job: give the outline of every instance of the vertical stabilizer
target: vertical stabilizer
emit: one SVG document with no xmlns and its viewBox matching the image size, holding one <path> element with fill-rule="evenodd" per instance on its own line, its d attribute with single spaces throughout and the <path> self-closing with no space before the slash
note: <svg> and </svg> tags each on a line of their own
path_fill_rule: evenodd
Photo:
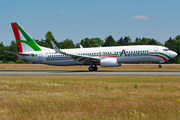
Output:
<svg viewBox="0 0 180 120">
<path fill-rule="evenodd" d="M 11 24 L 14 34 L 17 44 L 18 48 L 20 53 L 28 52 L 41 51 L 41 49 L 39 45 L 30 37 L 27 33 L 18 23 L 14 22 L 15 23 L 11 23 Z"/>
</svg>

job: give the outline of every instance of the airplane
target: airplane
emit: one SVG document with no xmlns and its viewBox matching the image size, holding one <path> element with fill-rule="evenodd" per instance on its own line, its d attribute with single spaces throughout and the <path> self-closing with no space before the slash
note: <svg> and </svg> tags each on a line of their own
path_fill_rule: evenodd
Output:
<svg viewBox="0 0 180 120">
<path fill-rule="evenodd" d="M 166 47 L 154 45 L 139 45 L 123 46 L 103 47 L 99 46 L 101 47 L 83 48 L 81 45 L 81 48 L 65 49 L 60 49 L 51 41 L 52 45 L 54 49 L 43 47 L 37 44 L 28 34 L 17 22 L 16 22 L 11 23 L 11 24 L 17 44 L 19 52 L 17 52 L 3 51 L 8 53 L 15 54 L 21 59 L 34 63 L 38 63 L 43 64 L 61 66 L 66 66 L 81 65 L 79 66 L 85 65 L 89 65 L 89 71 L 97 71 L 98 69 L 97 65 L 98 65 L 102 67 L 115 67 L 122 66 L 124 62 L 125 63 L 131 63 L 152 62 L 159 62 L 159 68 L 162 68 L 161 63 L 164 63 L 168 61 L 168 60 L 177 56 L 177 53 L 171 50 Z"/>
</svg>

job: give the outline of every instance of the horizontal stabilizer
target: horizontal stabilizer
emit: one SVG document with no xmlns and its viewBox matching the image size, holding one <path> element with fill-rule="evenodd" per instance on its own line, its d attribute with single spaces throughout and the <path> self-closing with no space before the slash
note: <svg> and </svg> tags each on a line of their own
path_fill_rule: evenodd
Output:
<svg viewBox="0 0 180 120">
<path fill-rule="evenodd" d="M 16 52 L 4 51 L 4 52 L 17 55 L 29 56 L 29 54 Z"/>
</svg>

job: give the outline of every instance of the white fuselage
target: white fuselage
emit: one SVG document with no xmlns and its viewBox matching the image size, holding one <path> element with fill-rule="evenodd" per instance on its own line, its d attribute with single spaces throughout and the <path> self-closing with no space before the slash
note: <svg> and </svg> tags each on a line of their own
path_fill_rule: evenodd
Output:
<svg viewBox="0 0 180 120">
<path fill-rule="evenodd" d="M 64 49 L 62 49 L 62 51 L 67 53 L 77 55 L 84 56 L 88 56 L 100 58 L 104 59 L 107 58 L 117 58 L 118 63 L 130 63 L 149 62 L 166 62 L 171 58 L 175 57 L 177 54 L 173 51 L 172 51 L 167 48 L 162 46 L 150 45 L 137 45 L 135 46 L 124 46 L 104 47 L 84 48 Z M 28 56 L 18 55 L 18 57 L 24 60 L 26 60 L 30 62 L 37 63 L 45 64 L 62 66 L 75 65 L 86 65 L 83 63 L 81 63 L 77 60 L 72 59 L 72 57 L 65 55 L 57 53 L 56 53 L 54 49 L 50 49 L 48 48 L 42 51 L 27 53 L 31 55 Z"/>
</svg>

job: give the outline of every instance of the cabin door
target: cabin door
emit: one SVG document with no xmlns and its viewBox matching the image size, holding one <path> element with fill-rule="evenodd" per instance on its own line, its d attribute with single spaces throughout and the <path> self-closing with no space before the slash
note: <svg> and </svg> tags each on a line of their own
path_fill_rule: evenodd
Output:
<svg viewBox="0 0 180 120">
<path fill-rule="evenodd" d="M 41 53 L 39 53 L 39 61 L 43 61 L 43 54 Z"/>
<path fill-rule="evenodd" d="M 154 50 L 154 54 L 156 54 L 157 56 L 158 52 L 158 47 L 155 47 Z"/>
</svg>

